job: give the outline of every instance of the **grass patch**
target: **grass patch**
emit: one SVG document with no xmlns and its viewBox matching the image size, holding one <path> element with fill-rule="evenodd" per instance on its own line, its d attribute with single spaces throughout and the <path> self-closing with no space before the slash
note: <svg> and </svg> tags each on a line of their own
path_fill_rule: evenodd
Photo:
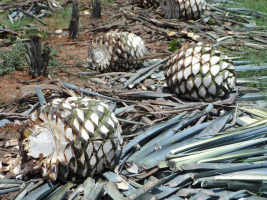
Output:
<svg viewBox="0 0 267 200">
<path fill-rule="evenodd" d="M 229 55 L 236 57 L 240 57 L 236 60 L 243 61 L 252 61 L 251 65 L 259 65 L 263 63 L 267 63 L 266 49 L 259 50 L 246 47 L 242 46 L 242 52 L 236 51 L 228 51 Z M 236 8 L 243 8 L 252 9 L 259 12 L 265 13 L 267 14 L 267 5 L 266 0 L 234 0 L 234 2 L 237 2 L 242 4 L 243 5 L 229 4 L 228 3 L 227 7 Z M 247 20 L 253 21 L 257 24 L 255 25 L 258 26 L 257 31 L 258 33 L 259 31 L 261 35 L 266 35 L 267 37 L 267 15 L 261 15 L 265 18 L 262 18 L 251 15 L 252 18 Z M 239 74 L 238 73 L 238 77 L 243 78 L 254 78 L 256 81 L 259 76 L 267 76 L 267 70 L 258 70 L 256 71 L 245 71 Z M 267 85 L 267 81 L 261 79 L 260 83 L 258 83 L 250 82 L 245 85 L 248 87 L 254 87 L 261 88 L 261 89 L 265 94 L 266 90 L 265 92 Z M 247 39 L 250 40 L 252 39 L 253 33 L 251 33 L 247 35 Z"/>
<path fill-rule="evenodd" d="M 48 24 L 48 26 L 55 28 L 67 28 L 70 22 L 70 18 L 72 11 L 72 6 L 70 3 L 68 6 L 57 9 L 53 12 L 52 11 L 50 16 L 41 17 L 40 19 Z M 0 15 L 5 21 L 10 28 L 21 27 L 26 26 L 29 24 L 35 24 L 38 26 L 43 26 L 43 24 L 32 18 L 24 15 L 22 18 L 17 20 L 17 21 L 13 19 L 13 25 L 11 22 L 9 18 L 8 19 L 9 12 L 10 9 L 8 9 L 1 13 L 0 14 Z M 0 22 L 0 25 L 3 26 L 6 24 L 4 22 Z M 12 3 L 12 1 L 8 0 L 10 1 L 5 1 L 5 3 Z M 59 0 L 59 2 L 61 1 L 63 0 Z M 36 14 L 37 13 L 33 14 L 36 15 Z"/>
<path fill-rule="evenodd" d="M 21 18 L 23 19 L 18 19 L 17 21 L 13 21 L 13 25 L 7 16 L 6 20 L 7 18 L 6 22 L 7 22 L 9 27 L 13 28 L 16 27 L 20 27 L 27 26 L 29 24 L 33 23 L 33 19 L 29 17 L 25 16 L 23 17 Z"/>
<path fill-rule="evenodd" d="M 235 57 L 239 57 L 239 58 L 235 60 L 239 61 L 250 61 L 253 63 L 251 64 L 256 64 L 258 65 L 262 63 L 267 63 L 266 49 L 258 50 L 253 49 L 249 48 L 243 47 L 242 46 L 243 52 L 234 52 L 232 51 L 229 53 Z"/>
<path fill-rule="evenodd" d="M 64 8 L 58 9 L 53 13 L 52 12 L 52 16 L 45 18 L 44 18 L 43 22 L 44 21 L 51 27 L 59 29 L 60 28 L 68 28 L 70 22 L 70 18 L 72 13 L 72 8 L 70 4 L 69 6 L 68 6 Z"/>
<path fill-rule="evenodd" d="M 51 68 L 60 66 L 66 64 L 64 63 L 59 61 L 58 59 L 60 51 L 60 46 L 52 48 L 51 47 L 50 59 L 48 67 Z"/>
<path fill-rule="evenodd" d="M 253 0 L 235 0 L 235 2 L 241 3 L 244 5 L 239 5 L 239 7 L 243 7 L 253 9 L 260 12 L 267 13 L 267 7 L 266 0 L 255 0 L 257 1 Z"/>
<path fill-rule="evenodd" d="M 33 35 L 38 35 L 43 39 L 48 39 L 48 37 L 44 30 L 38 30 L 37 26 L 41 26 L 42 24 L 39 22 L 38 22 L 32 18 L 24 15 L 22 18 L 17 20 L 13 19 L 13 25 L 11 22 L 9 18 L 8 17 L 8 10 L 6 10 L 6 11 L 0 14 L 0 16 L 6 21 L 4 22 L 0 22 L 0 25 L 3 26 L 7 24 L 13 31 L 20 33 L 19 38 L 23 39 L 24 38 L 28 38 Z M 22 31 L 20 27 L 26 27 L 30 24 L 35 24 L 36 26 L 29 27 L 26 29 L 25 29 Z"/>
<path fill-rule="evenodd" d="M 30 38 L 30 36 L 37 35 L 42 39 L 40 40 L 45 40 L 49 39 L 45 31 L 41 30 L 39 30 L 36 28 L 30 28 L 24 31 L 25 33 L 26 34 L 22 34 L 21 33 L 20 38 Z"/>
<path fill-rule="evenodd" d="M 242 4 L 243 5 L 229 4 L 228 3 L 227 7 L 236 8 L 241 8 L 252 9 L 259 12 L 266 13 L 266 15 L 260 15 L 267 19 L 267 5 L 266 0 L 236 0 L 233 2 L 237 2 Z M 249 48 L 243 47 L 242 46 L 243 52 L 239 54 L 234 55 L 240 57 L 239 61 L 240 60 L 245 60 L 258 62 L 258 61 L 262 63 L 267 63 L 267 59 L 265 50 L 257 50 Z M 251 19 L 248 20 L 255 22 L 257 26 L 260 26 L 258 30 L 262 34 L 267 36 L 267 24 L 267 20 L 262 18 L 257 17 L 253 17 L 253 14 Z M 253 32 L 246 37 L 249 39 L 253 36 Z M 266 31 L 262 31 L 261 29 L 265 29 Z M 230 53 L 233 55 L 234 51 Z"/>
<path fill-rule="evenodd" d="M 2 13 L 0 14 L 1 16 L 5 21 L 10 28 L 21 27 L 29 25 L 27 24 L 32 24 L 34 21 L 35 20 L 29 17 L 24 15 L 20 20 L 19 17 L 16 21 L 13 17 L 13 25 L 8 16 L 10 13 L 9 14 L 9 9 L 8 9 L 6 10 Z M 7 25 L 4 22 L 0 22 L 1 27 L 2 26 Z"/>
</svg>

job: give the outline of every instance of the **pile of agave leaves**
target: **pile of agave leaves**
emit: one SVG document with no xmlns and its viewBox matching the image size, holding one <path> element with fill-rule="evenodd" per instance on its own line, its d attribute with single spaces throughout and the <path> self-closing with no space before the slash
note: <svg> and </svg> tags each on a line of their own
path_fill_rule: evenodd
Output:
<svg viewBox="0 0 267 200">
<path fill-rule="evenodd" d="M 114 72 L 96 75 L 90 79 L 98 84 L 98 89 L 92 88 L 95 92 L 53 79 L 46 81 L 37 86 L 31 85 L 22 88 L 15 102 L 1 106 L 0 119 L 0 127 L 6 127 L 15 124 L 22 125 L 32 112 L 55 98 L 66 98 L 72 96 L 86 96 L 103 101 L 113 111 L 120 122 L 124 141 L 121 154 L 118 158 L 113 171 L 107 170 L 92 177 L 66 182 L 61 181 L 49 182 L 43 180 L 40 176 L 33 173 L 29 176 L 7 173 L 1 173 L 0 186 L 0 198 L 5 199 L 133 199 L 168 199 L 172 200 L 181 199 L 263 199 L 267 198 L 267 173 L 267 152 L 266 148 L 267 120 L 267 111 L 264 107 L 263 96 L 258 89 L 245 88 L 241 86 L 248 81 L 238 78 L 236 89 L 228 99 L 211 103 L 199 102 L 189 102 L 178 98 L 164 83 L 164 78 L 162 67 L 168 58 L 147 60 L 137 72 Z M 134 14 L 129 11 L 125 12 L 126 17 L 137 20 L 141 19 L 165 27 L 185 27 L 180 33 L 168 32 L 167 34 L 182 34 L 191 41 L 200 42 L 205 41 L 215 45 L 222 44 L 227 48 L 237 48 L 237 43 L 250 48 L 261 49 L 266 48 L 266 36 L 258 30 L 252 38 L 246 39 L 247 30 L 251 32 L 259 28 L 248 20 L 252 12 L 257 16 L 267 15 L 247 9 L 227 9 L 216 4 L 223 1 L 213 1 L 209 11 L 217 11 L 212 14 L 207 12 L 204 17 L 196 22 L 183 22 L 159 21 L 152 19 L 144 12 L 139 15 L 137 10 Z M 11 140 L 7 134 L 1 137 L 1 147 L 0 152 L 1 165 L 5 165 L 20 155 L 18 148 L 20 135 L 18 129 Z M 218 23 L 225 19 L 225 12 L 230 12 L 229 17 L 234 26 L 225 26 L 225 30 L 207 26 L 206 22 L 213 18 Z M 262 69 L 266 66 L 250 66 L 247 61 L 233 61 L 237 71 Z M 247 23 L 235 22 L 234 17 L 243 17 Z M 200 30 L 199 35 L 188 31 L 194 29 Z M 167 29 L 162 28 L 161 31 L 166 33 Z"/>
</svg>

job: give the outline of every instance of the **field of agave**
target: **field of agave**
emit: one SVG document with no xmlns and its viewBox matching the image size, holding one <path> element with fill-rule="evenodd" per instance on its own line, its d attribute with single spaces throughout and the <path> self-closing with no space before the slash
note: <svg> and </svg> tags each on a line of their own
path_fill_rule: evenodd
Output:
<svg viewBox="0 0 267 200">
<path fill-rule="evenodd" d="M 20 81 L 16 99 L 0 102 L 0 198 L 17 200 L 48 199 L 90 200 L 105 199 L 149 200 L 162 199 L 168 200 L 240 199 L 259 200 L 267 199 L 267 113 L 263 83 L 266 77 L 262 76 L 242 78 L 241 74 L 245 72 L 253 72 L 257 75 L 266 70 L 266 63 L 241 59 L 248 49 L 256 54 L 266 49 L 267 39 L 266 27 L 257 25 L 254 20 L 258 18 L 266 20 L 266 13 L 240 7 L 244 4 L 236 1 L 214 0 L 142 0 L 120 1 L 101 3 L 97 0 L 91 2 L 77 1 L 36 0 L 0 3 L 1 14 L 0 45 L 4 50 L 0 55 L 0 73 L 5 81 L 8 77 L 6 68 L 20 64 L 24 65 L 29 80 Z M 86 47 L 86 56 L 82 53 L 74 54 L 68 64 L 55 61 L 53 45 L 62 39 L 69 38 L 62 43 L 65 49 L 60 52 L 82 52 Z M 63 27 L 54 29 L 48 24 L 49 18 L 65 12 L 64 9 L 69 9 L 68 28 Z M 39 25 L 11 26 L 26 18 Z M 37 26 L 34 34 L 25 34 L 29 27 Z M 17 57 L 14 53 L 9 55 L 15 48 L 21 62 L 11 61 Z M 102 19 L 95 18 L 99 13 L 101 4 Z M 48 35 L 48 39 L 41 38 L 41 33 Z M 247 83 L 253 84 L 258 87 L 247 87 Z M 3 91 L 4 85 L 0 85 L 0 95 Z"/>
</svg>

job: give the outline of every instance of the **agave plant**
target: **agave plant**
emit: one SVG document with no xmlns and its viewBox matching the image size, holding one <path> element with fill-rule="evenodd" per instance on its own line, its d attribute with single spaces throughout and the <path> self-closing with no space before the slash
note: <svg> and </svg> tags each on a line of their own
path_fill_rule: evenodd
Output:
<svg viewBox="0 0 267 200">
<path fill-rule="evenodd" d="M 166 80 L 168 84 L 175 92 L 183 97 L 187 98 L 191 100 L 210 101 L 208 102 L 215 101 L 221 99 L 226 98 L 234 88 L 236 80 L 236 74 L 235 69 L 232 62 L 227 55 L 222 52 L 215 49 L 211 46 L 200 43 L 196 44 L 191 45 L 187 44 L 182 47 L 182 48 L 172 55 L 170 60 L 165 66 L 165 74 Z"/>
<path fill-rule="evenodd" d="M 24 156 L 13 161 L 17 164 L 12 164 L 6 168 L 2 168 L 3 171 L 10 171 L 15 174 L 23 172 L 30 169 L 31 173 L 40 173 L 45 179 L 52 180 L 60 179 L 63 180 L 80 178 L 93 175 L 102 171 L 103 169 L 112 167 L 116 157 L 120 152 L 120 146 L 122 142 L 120 125 L 113 112 L 109 110 L 106 104 L 89 98 L 70 97 L 66 99 L 56 99 L 40 108 L 37 113 L 33 114 L 30 120 L 26 123 L 26 127 L 22 133 L 22 144 Z"/>
<path fill-rule="evenodd" d="M 33 36 L 31 36 L 31 40 L 30 43 L 26 44 L 25 45 L 27 59 L 29 68 L 30 68 L 29 73 L 33 77 L 37 77 L 41 75 L 45 75 L 46 73 L 47 67 L 49 63 L 49 55 L 51 51 L 49 45 L 48 47 L 48 43 L 44 43 L 44 46 L 42 50 L 41 44 L 40 37 L 35 35 Z"/>
<path fill-rule="evenodd" d="M 108 33 L 104 36 L 97 37 L 90 46 L 89 51 L 89 55 L 88 60 L 93 68 L 98 71 L 103 72 L 107 72 L 112 70 L 117 71 L 123 71 L 131 69 L 140 62 L 135 60 L 133 61 L 127 61 L 127 59 L 134 59 L 143 56 L 147 54 L 147 50 L 144 41 L 138 36 L 134 34 L 126 32 L 118 32 L 114 31 Z M 122 61 L 123 62 L 115 62 L 119 60 L 126 60 L 126 62 Z"/>
<path fill-rule="evenodd" d="M 151 8 L 151 7 L 155 8 L 155 9 L 159 7 L 160 2 L 157 0 L 130 0 L 128 1 L 132 4 L 136 4 L 141 7 L 146 8 Z"/>
<path fill-rule="evenodd" d="M 160 2 L 160 6 L 162 10 L 162 14 L 165 18 L 172 19 L 183 19 L 190 20 L 195 19 L 193 20 L 199 19 L 201 15 L 206 9 L 206 4 L 205 0 L 161 0 Z"/>
</svg>

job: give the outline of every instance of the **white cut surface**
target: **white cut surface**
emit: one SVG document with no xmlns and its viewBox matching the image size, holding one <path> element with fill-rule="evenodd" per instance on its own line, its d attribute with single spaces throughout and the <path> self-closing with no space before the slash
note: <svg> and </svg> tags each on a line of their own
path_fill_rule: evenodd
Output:
<svg viewBox="0 0 267 200">
<path fill-rule="evenodd" d="M 213 84 L 208 88 L 208 92 L 213 95 L 215 95 L 216 91 L 216 86 L 217 85 Z"/>
<path fill-rule="evenodd" d="M 217 56 L 213 56 L 212 58 L 211 56 L 210 62 L 212 66 L 218 63 L 219 63 L 220 59 L 221 58 Z"/>
<path fill-rule="evenodd" d="M 94 133 L 94 126 L 91 121 L 87 119 L 84 125 L 85 128 L 88 132 L 93 133 Z"/>
<path fill-rule="evenodd" d="M 118 189 L 124 190 L 128 190 L 129 188 L 129 184 L 127 182 L 121 181 L 119 182 L 114 183 L 117 185 Z"/>
<path fill-rule="evenodd" d="M 193 56 L 192 61 L 192 65 L 196 65 L 194 64 L 199 63 L 200 59 L 198 54 L 197 54 Z"/>
<path fill-rule="evenodd" d="M 101 172 L 104 168 L 103 162 L 104 164 L 104 160 L 102 157 L 101 160 L 98 162 L 97 167 L 97 173 Z"/>
<path fill-rule="evenodd" d="M 184 77 L 186 81 L 191 74 L 192 74 L 191 69 L 193 67 L 190 66 L 186 68 L 185 67 L 184 73 Z"/>
<path fill-rule="evenodd" d="M 192 64 L 192 60 L 193 56 L 189 56 L 185 58 L 184 63 L 185 68 L 186 67 Z"/>
<path fill-rule="evenodd" d="M 64 109 L 72 110 L 72 106 L 71 105 L 67 103 L 63 103 L 62 106 Z"/>
<path fill-rule="evenodd" d="M 210 68 L 208 63 L 206 64 L 204 64 L 201 69 L 201 72 L 203 76 L 208 72 L 209 72 L 209 68 Z"/>
<path fill-rule="evenodd" d="M 206 89 L 203 87 L 202 86 L 199 90 L 199 94 L 203 99 L 206 95 Z"/>
<path fill-rule="evenodd" d="M 114 158 L 114 154 L 115 155 L 113 150 L 111 148 L 111 151 L 106 155 L 108 162 L 112 162 L 110 161 Z"/>
<path fill-rule="evenodd" d="M 103 145 L 104 154 L 107 155 L 110 150 L 112 149 L 112 145 L 110 140 L 106 140 L 108 141 L 104 143 L 106 144 Z"/>
<path fill-rule="evenodd" d="M 212 78 L 210 74 L 209 75 L 204 77 L 203 80 L 203 84 L 206 88 L 209 87 L 212 81 Z"/>
<path fill-rule="evenodd" d="M 223 76 L 221 75 L 217 75 L 219 76 L 215 77 L 215 81 L 217 85 L 221 85 L 223 80 Z"/>
<path fill-rule="evenodd" d="M 65 134 L 67 138 L 71 141 L 75 140 L 74 139 L 74 136 L 72 132 L 72 129 L 68 127 L 66 130 Z"/>
<path fill-rule="evenodd" d="M 202 80 L 201 76 L 196 76 L 194 82 L 196 86 L 196 87 L 200 87 L 201 83 L 202 85 Z"/>
<path fill-rule="evenodd" d="M 94 151 L 92 143 L 91 143 L 87 146 L 86 151 L 88 158 L 90 158 L 92 153 L 93 153 L 93 149 Z"/>
<path fill-rule="evenodd" d="M 194 80 L 190 78 L 187 82 L 187 87 L 189 91 L 191 91 L 194 85 L 193 81 Z"/>
<path fill-rule="evenodd" d="M 35 158 L 38 158 L 40 154 L 43 154 L 44 157 L 46 157 L 53 154 L 51 153 L 53 153 L 55 149 L 54 144 L 55 144 L 54 139 L 51 135 L 51 133 L 46 129 L 40 128 L 39 126 L 35 126 L 35 133 L 37 134 L 32 134 L 29 138 L 29 144 L 28 155 L 29 155 Z"/>
<path fill-rule="evenodd" d="M 71 147 L 71 145 L 69 145 L 65 148 L 65 152 L 64 152 L 68 163 L 69 163 L 71 158 L 75 156 L 75 155 Z"/>
<path fill-rule="evenodd" d="M 199 73 L 200 69 L 200 63 L 197 63 L 192 66 L 192 71 L 195 76 Z"/>
<path fill-rule="evenodd" d="M 97 152 L 98 150 L 102 145 L 102 141 L 94 141 L 94 147 Z"/>
<path fill-rule="evenodd" d="M 194 92 L 190 95 L 195 99 L 198 99 L 198 95 L 197 95 L 196 91 L 192 91 Z"/>
<path fill-rule="evenodd" d="M 90 160 L 89 163 L 90 161 L 90 166 L 93 167 L 95 166 L 97 162 L 96 157 L 97 156 L 93 155 Z"/>
<path fill-rule="evenodd" d="M 115 125 L 113 121 L 109 118 L 108 119 L 108 123 L 113 129 L 115 126 Z"/>
<path fill-rule="evenodd" d="M 102 125 L 100 128 L 101 131 L 106 137 L 109 131 L 105 125 Z"/>
<path fill-rule="evenodd" d="M 230 64 L 224 61 L 222 62 L 221 63 L 221 70 L 222 70 L 226 69 L 229 65 Z"/>
<path fill-rule="evenodd" d="M 92 113 L 90 117 L 90 118 L 97 127 L 99 122 L 99 117 L 96 113 Z"/>
<path fill-rule="evenodd" d="M 75 108 L 75 110 L 77 114 L 78 119 L 82 122 L 84 122 L 84 114 L 83 110 L 77 108 L 76 110 Z"/>
<path fill-rule="evenodd" d="M 212 75 L 215 76 L 217 76 L 218 75 L 220 70 L 220 66 L 218 65 L 214 65 L 210 68 L 212 69 L 210 70 Z"/>
<path fill-rule="evenodd" d="M 82 128 L 81 133 L 81 137 L 86 141 L 88 141 L 89 137 L 88 133 L 87 132 L 84 128 Z"/>
<path fill-rule="evenodd" d="M 183 71 L 182 70 L 178 72 L 177 76 L 179 83 L 180 83 L 183 77 Z M 174 75 L 174 77 L 175 77 L 175 76 Z M 174 82 L 174 81 L 173 80 L 173 82 Z"/>
</svg>

